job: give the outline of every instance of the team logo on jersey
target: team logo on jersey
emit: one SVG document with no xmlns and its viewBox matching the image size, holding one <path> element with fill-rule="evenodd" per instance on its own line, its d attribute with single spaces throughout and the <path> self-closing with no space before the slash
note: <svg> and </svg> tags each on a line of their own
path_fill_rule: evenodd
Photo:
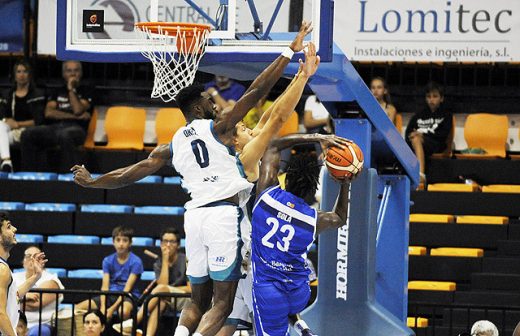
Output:
<svg viewBox="0 0 520 336">
<path fill-rule="evenodd" d="M 226 257 L 222 256 L 217 257 L 215 259 L 215 263 L 220 264 L 221 264 L 225 263 L 226 259 Z"/>
<path fill-rule="evenodd" d="M 290 202 L 286 202 L 288 203 L 286 205 L 291 208 L 294 208 L 295 206 L 296 205 Z"/>
</svg>

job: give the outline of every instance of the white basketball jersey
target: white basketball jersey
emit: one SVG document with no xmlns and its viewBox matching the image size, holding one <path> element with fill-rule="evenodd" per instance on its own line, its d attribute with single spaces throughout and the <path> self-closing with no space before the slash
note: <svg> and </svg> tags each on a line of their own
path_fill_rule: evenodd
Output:
<svg viewBox="0 0 520 336">
<path fill-rule="evenodd" d="M 240 206 L 245 205 L 249 197 L 253 185 L 246 180 L 241 163 L 236 157 L 233 148 L 229 148 L 220 141 L 214 131 L 212 120 L 201 119 L 193 121 L 186 126 L 179 129 L 173 137 L 171 144 L 173 166 L 182 177 L 182 186 L 190 195 L 192 199 L 184 205 L 186 209 L 191 209 L 231 197 L 238 193 L 240 197 Z"/>
<path fill-rule="evenodd" d="M 17 285 L 14 280 L 11 272 L 11 280 L 7 290 L 7 295 L 6 312 L 8 316 L 14 330 L 16 331 L 16 327 L 18 323 L 19 317 L 19 307 L 17 291 Z M 9 270 L 9 267 L 6 261 L 0 258 L 0 262 L 6 265 Z"/>
</svg>

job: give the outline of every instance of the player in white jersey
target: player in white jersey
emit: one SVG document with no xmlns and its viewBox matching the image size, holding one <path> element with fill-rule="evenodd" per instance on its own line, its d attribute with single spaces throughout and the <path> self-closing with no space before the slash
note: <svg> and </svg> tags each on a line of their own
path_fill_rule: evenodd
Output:
<svg viewBox="0 0 520 336">
<path fill-rule="evenodd" d="M 15 235 L 17 229 L 11 223 L 6 212 L 0 212 L 0 331 L 1 335 L 16 336 L 15 329 L 18 323 L 19 315 L 19 299 L 23 297 L 40 278 L 46 261 L 44 253 L 38 253 L 32 256 L 30 261 L 33 265 L 34 272 L 21 286 L 17 287 L 13 280 L 12 274 L 7 262 L 11 250 L 17 243 Z"/>
<path fill-rule="evenodd" d="M 241 239 L 238 231 L 240 216 L 240 204 L 247 198 L 242 196 L 251 187 L 243 177 L 237 178 L 235 167 L 232 173 L 237 180 L 225 185 L 225 191 L 218 190 L 223 184 L 219 181 L 228 181 L 218 166 L 220 162 L 213 162 L 212 155 L 216 154 L 226 168 L 231 163 L 233 140 L 235 126 L 260 99 L 269 92 L 280 77 L 294 52 L 303 51 L 303 39 L 312 29 L 309 23 L 303 22 L 299 32 L 291 45 L 256 78 L 248 89 L 235 105 L 222 111 L 218 111 L 209 94 L 205 92 L 202 86 L 194 85 L 187 87 L 180 91 L 176 98 L 177 103 L 189 124 L 177 132 L 170 145 L 158 146 L 147 159 L 130 166 L 113 171 L 94 179 L 84 167 L 76 165 L 71 169 L 75 176 L 75 182 L 85 187 L 104 188 L 119 188 L 135 182 L 155 172 L 165 165 L 176 164 L 175 168 L 183 177 L 183 185 L 189 188 L 187 192 L 194 194 L 185 214 L 186 250 L 188 262 L 187 273 L 190 278 L 192 286 L 191 300 L 183 310 L 175 335 L 186 336 L 195 331 L 195 335 L 213 336 L 220 328 L 231 311 L 238 280 L 235 266 L 240 263 L 240 252 Z M 202 266 L 208 265 L 205 270 L 198 266 L 196 260 L 206 259 Z M 226 147 L 230 150 L 229 157 L 223 155 Z M 191 174 L 200 169 L 205 169 L 203 174 Z M 234 258 L 228 257 L 232 254 L 231 245 L 235 251 Z M 176 158 L 177 153 L 188 161 Z M 188 143 L 189 147 L 177 148 Z M 187 134 L 193 130 L 197 135 Z M 180 136 L 187 137 L 182 142 Z"/>
</svg>

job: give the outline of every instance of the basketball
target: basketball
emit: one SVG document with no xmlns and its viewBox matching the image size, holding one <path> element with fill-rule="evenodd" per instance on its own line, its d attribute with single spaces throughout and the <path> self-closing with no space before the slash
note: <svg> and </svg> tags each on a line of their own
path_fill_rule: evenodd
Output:
<svg viewBox="0 0 520 336">
<path fill-rule="evenodd" d="M 362 151 L 355 143 L 351 142 L 345 148 L 333 147 L 329 148 L 326 154 L 326 165 L 331 176 L 339 180 L 342 180 L 346 178 L 354 178 L 362 169 L 364 160 Z"/>
</svg>

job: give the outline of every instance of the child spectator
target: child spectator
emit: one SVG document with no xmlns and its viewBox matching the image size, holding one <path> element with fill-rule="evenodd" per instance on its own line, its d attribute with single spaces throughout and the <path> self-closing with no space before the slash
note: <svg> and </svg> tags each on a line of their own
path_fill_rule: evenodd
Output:
<svg viewBox="0 0 520 336">
<path fill-rule="evenodd" d="M 395 106 L 392 104 L 391 99 L 386 82 L 382 77 L 374 77 L 370 84 L 370 89 L 372 93 L 393 124 L 395 125 L 395 119 L 397 112 Z"/>
<path fill-rule="evenodd" d="M 112 233 L 113 243 L 116 252 L 104 258 L 102 265 L 103 270 L 102 291 L 122 291 L 133 294 L 136 298 L 140 295 L 135 285 L 143 271 L 143 264 L 140 258 L 130 251 L 133 234 L 133 229 L 123 226 L 119 226 L 114 228 Z M 78 304 L 76 309 L 98 309 L 104 314 L 109 322 L 115 312 L 119 312 L 121 319 L 125 320 L 129 318 L 133 307 L 133 303 L 131 299 L 127 297 L 107 295 L 101 295 L 90 300 L 86 300 Z"/>
<path fill-rule="evenodd" d="M 426 107 L 420 112 L 414 114 L 407 126 L 405 134 L 405 139 L 415 153 L 420 165 L 420 179 L 422 183 L 426 183 L 425 168 L 425 161 L 434 153 L 438 153 L 444 151 L 446 147 L 446 142 L 452 127 L 453 118 L 451 112 L 447 111 L 443 105 L 444 99 L 444 89 L 439 85 L 432 82 L 427 85 L 425 92 L 425 97 Z"/>
</svg>

